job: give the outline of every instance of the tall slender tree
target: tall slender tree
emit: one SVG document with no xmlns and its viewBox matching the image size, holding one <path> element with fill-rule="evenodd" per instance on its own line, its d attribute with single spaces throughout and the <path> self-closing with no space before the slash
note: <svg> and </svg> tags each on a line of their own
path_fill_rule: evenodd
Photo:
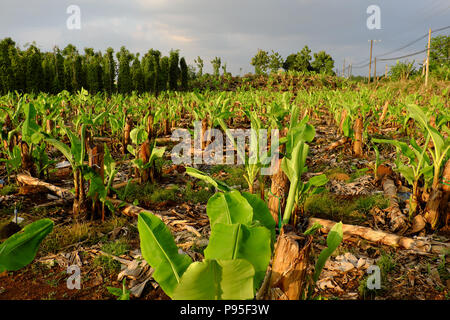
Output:
<svg viewBox="0 0 450 320">
<path fill-rule="evenodd" d="M 42 58 L 40 50 L 32 43 L 26 51 L 27 60 L 26 69 L 26 88 L 27 92 L 32 92 L 37 93 L 41 91 L 42 85 L 41 87 L 43 73 L 42 66 Z"/>
<path fill-rule="evenodd" d="M 139 58 L 139 53 L 137 53 L 133 61 L 131 69 L 132 81 L 132 89 L 136 91 L 138 93 L 142 93 L 144 90 L 144 79 L 140 61 Z"/>
<path fill-rule="evenodd" d="M 120 50 L 117 54 L 117 58 L 119 62 L 118 83 L 118 92 L 124 94 L 130 93 L 132 89 L 132 84 L 130 68 L 130 63 L 132 56 L 128 50 L 123 46 L 122 46 Z"/>
<path fill-rule="evenodd" d="M 168 79 L 169 75 L 169 58 L 166 56 L 165 56 L 160 59 L 160 74 L 159 81 L 160 79 L 159 86 L 159 91 L 163 91 L 167 90 Z"/>
<path fill-rule="evenodd" d="M 12 89 L 15 81 L 14 76 L 12 66 L 11 66 L 10 51 L 11 48 L 15 48 L 15 42 L 10 38 L 4 38 L 0 43 L 0 86 L 4 94 Z"/>
<path fill-rule="evenodd" d="M 187 90 L 188 88 L 188 67 L 184 57 L 183 56 L 180 60 L 181 79 L 181 86 L 183 90 Z"/>
<path fill-rule="evenodd" d="M 174 91 L 177 90 L 179 74 L 180 74 L 179 67 L 179 50 L 172 50 L 170 51 L 169 60 L 169 64 L 168 83 L 169 89 Z"/>
<path fill-rule="evenodd" d="M 116 63 L 114 59 L 114 52 L 113 48 L 109 47 L 108 49 L 107 47 L 106 53 L 103 58 L 103 81 L 104 85 L 103 86 L 106 92 L 110 95 L 115 91 L 116 66 Z"/>
</svg>

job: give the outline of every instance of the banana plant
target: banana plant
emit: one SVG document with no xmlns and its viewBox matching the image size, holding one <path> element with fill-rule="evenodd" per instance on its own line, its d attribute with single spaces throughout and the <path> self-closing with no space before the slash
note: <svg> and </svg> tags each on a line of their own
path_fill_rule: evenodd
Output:
<svg viewBox="0 0 450 320">
<path fill-rule="evenodd" d="M 12 151 L 8 151 L 10 150 L 8 148 L 5 152 L 6 154 L 6 158 L 0 158 L 0 162 L 4 162 L 6 167 L 8 178 L 8 183 L 12 183 L 10 179 L 12 175 L 14 172 L 18 172 L 21 166 L 22 161 L 21 160 L 21 154 L 20 149 L 17 145 L 13 147 Z"/>
<path fill-rule="evenodd" d="M 295 205 L 301 205 L 308 193 L 321 191 L 315 188 L 325 185 L 328 181 L 324 175 L 315 176 L 307 182 L 302 182 L 301 177 L 303 173 L 307 172 L 306 159 L 309 151 L 309 147 L 305 142 L 311 142 L 314 138 L 315 134 L 315 130 L 313 126 L 308 124 L 308 117 L 305 117 L 302 121 L 298 122 L 298 117 L 299 109 L 295 105 L 292 110 L 291 125 L 287 135 L 285 139 L 281 139 L 280 142 L 286 142 L 286 154 L 281 163 L 281 168 L 288 178 L 290 182 L 290 186 L 285 210 L 283 216 L 282 224 L 289 224 Z"/>
<path fill-rule="evenodd" d="M 273 240 L 271 236 L 274 231 L 275 224 L 265 203 L 256 196 L 249 194 L 241 195 L 237 190 L 215 194 L 208 202 L 207 211 L 212 228 L 209 244 L 205 251 L 205 260 L 201 262 L 193 262 L 187 255 L 179 253 L 173 238 L 168 229 L 160 219 L 150 213 L 144 212 L 139 215 L 138 222 L 138 227 L 141 240 L 141 249 L 144 257 L 151 266 L 155 269 L 154 278 L 168 295 L 174 299 L 191 300 L 252 299 L 263 279 L 270 260 L 273 248 Z"/>
<path fill-rule="evenodd" d="M 433 161 L 434 174 L 432 188 L 437 189 L 438 188 L 442 166 L 445 161 L 450 155 L 450 137 L 445 138 L 438 130 L 429 124 L 429 119 L 424 112 L 419 106 L 415 105 L 409 105 L 408 110 L 411 118 L 418 122 L 422 129 L 425 136 L 430 136 L 433 143 L 433 149 L 429 148 L 429 151 L 432 157 Z"/>
<path fill-rule="evenodd" d="M 399 172 L 413 188 L 410 198 L 410 205 L 409 212 L 410 218 L 416 213 L 419 197 L 418 190 L 419 181 L 423 175 L 425 182 L 425 190 L 427 185 L 431 179 L 433 166 L 432 165 L 429 157 L 426 152 L 428 144 L 430 140 L 430 135 L 426 135 L 426 141 L 423 147 L 420 147 L 412 137 L 409 146 L 407 143 L 395 140 L 377 139 L 371 139 L 375 143 L 384 143 L 394 145 L 397 149 L 397 153 L 396 166 L 395 170 Z M 405 165 L 401 160 L 401 155 L 403 155 L 408 161 Z"/>
<path fill-rule="evenodd" d="M 155 163 L 156 160 L 163 157 L 166 147 L 156 147 L 156 141 L 149 142 L 148 138 L 148 134 L 145 130 L 143 125 L 135 128 L 131 131 L 130 136 L 133 143 L 136 147 L 128 144 L 127 149 L 135 158 L 132 162 L 139 172 L 140 177 L 142 177 L 146 170 L 150 169 L 150 178 L 153 184 L 154 180 L 154 176 L 153 172 Z M 136 146 L 140 146 L 139 148 Z"/>
<path fill-rule="evenodd" d="M 80 128 L 80 137 L 68 128 L 62 127 L 70 142 L 70 147 L 65 144 L 61 141 L 43 132 L 45 142 L 53 146 L 61 152 L 69 162 L 72 168 L 74 183 L 74 195 L 75 197 L 73 207 L 73 214 L 78 215 L 87 212 L 86 195 L 84 187 L 84 175 L 88 172 L 88 167 L 84 162 L 86 155 L 85 139 L 86 135 L 86 125 L 82 124 Z"/>
</svg>

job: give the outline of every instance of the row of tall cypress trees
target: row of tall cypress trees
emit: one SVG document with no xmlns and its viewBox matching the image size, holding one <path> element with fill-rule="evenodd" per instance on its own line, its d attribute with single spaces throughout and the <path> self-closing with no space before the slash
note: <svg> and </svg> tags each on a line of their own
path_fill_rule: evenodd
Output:
<svg viewBox="0 0 450 320">
<path fill-rule="evenodd" d="M 92 48 L 85 48 L 82 54 L 74 45 L 69 44 L 62 50 L 56 47 L 50 52 L 42 52 L 34 43 L 21 50 L 11 38 L 5 38 L 0 43 L 0 93 L 4 94 L 9 91 L 30 92 L 46 92 L 56 94 L 63 90 L 74 92 L 84 88 L 93 94 L 100 92 L 128 94 L 135 90 L 139 93 L 150 92 L 157 94 L 162 91 L 169 90 L 188 90 L 188 67 L 184 58 L 179 56 L 179 50 L 171 50 L 168 56 L 162 56 L 160 51 L 151 49 L 141 57 L 139 53 L 133 54 L 123 46 L 115 55 L 113 49 L 109 48 L 103 53 Z"/>
</svg>

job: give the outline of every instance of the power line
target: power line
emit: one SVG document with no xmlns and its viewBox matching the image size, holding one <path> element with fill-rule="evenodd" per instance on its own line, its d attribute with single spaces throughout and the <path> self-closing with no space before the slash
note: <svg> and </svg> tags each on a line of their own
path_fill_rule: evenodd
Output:
<svg viewBox="0 0 450 320">
<path fill-rule="evenodd" d="M 380 59 L 376 59 L 380 61 L 385 61 L 396 60 L 409 57 L 412 56 L 414 56 L 425 52 L 429 49 L 425 49 L 417 52 L 402 56 L 398 57 L 390 58 Z"/>
<path fill-rule="evenodd" d="M 427 33 L 422 36 L 397 49 L 381 54 L 380 54 L 375 57 L 382 57 L 396 52 L 404 49 L 414 44 L 427 37 L 428 37 L 428 33 Z M 357 63 L 355 63 L 352 67 L 357 69 L 366 67 L 370 64 L 370 60 L 369 62 L 363 62 L 369 60 L 367 59 L 366 59 L 361 62 Z M 441 31 L 448 29 L 450 29 L 450 25 L 445 27 L 439 28 L 432 31 L 431 33 L 433 33 Z M 392 58 L 388 59 L 380 59 L 380 61 L 384 61 L 393 60 L 396 58 Z M 363 65 L 359 66 L 357 65 L 360 64 L 365 63 Z M 411 54 L 413 55 L 418 54 L 420 53 L 414 53 L 416 54 Z"/>
</svg>

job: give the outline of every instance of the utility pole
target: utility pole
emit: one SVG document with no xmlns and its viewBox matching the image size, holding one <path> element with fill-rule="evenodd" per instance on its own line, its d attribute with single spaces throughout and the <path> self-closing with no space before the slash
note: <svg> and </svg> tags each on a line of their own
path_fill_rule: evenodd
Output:
<svg viewBox="0 0 450 320">
<path fill-rule="evenodd" d="M 343 63 L 342 75 L 345 79 L 345 57 Z"/>
<path fill-rule="evenodd" d="M 348 68 L 348 78 L 352 77 L 351 76 L 352 65 L 351 62 Z"/>
<path fill-rule="evenodd" d="M 429 85 L 428 84 L 429 68 L 430 56 L 431 38 L 431 28 L 429 29 L 428 42 L 427 59 L 426 69 L 425 82 L 425 86 Z"/>
<path fill-rule="evenodd" d="M 376 60 L 377 62 L 376 58 L 377 59 L 375 56 L 374 61 L 374 77 L 373 77 L 375 82 L 377 82 L 376 66 Z"/>
<path fill-rule="evenodd" d="M 423 62 L 422 73 L 422 78 L 425 74 L 425 71 L 427 58 L 425 58 Z"/>
<path fill-rule="evenodd" d="M 385 70 L 385 79 L 387 79 L 388 73 L 388 66 L 386 63 Z"/>
<path fill-rule="evenodd" d="M 381 40 L 367 40 L 370 41 L 370 53 L 369 70 L 369 76 L 368 83 L 370 83 L 371 79 L 371 71 L 372 61 L 372 57 L 373 43 L 379 41 L 377 42 L 381 42 Z"/>
<path fill-rule="evenodd" d="M 371 71 L 372 57 L 373 41 L 374 40 L 370 40 L 370 54 L 369 69 L 369 75 L 368 82 L 370 85 L 371 77 Z"/>
</svg>

